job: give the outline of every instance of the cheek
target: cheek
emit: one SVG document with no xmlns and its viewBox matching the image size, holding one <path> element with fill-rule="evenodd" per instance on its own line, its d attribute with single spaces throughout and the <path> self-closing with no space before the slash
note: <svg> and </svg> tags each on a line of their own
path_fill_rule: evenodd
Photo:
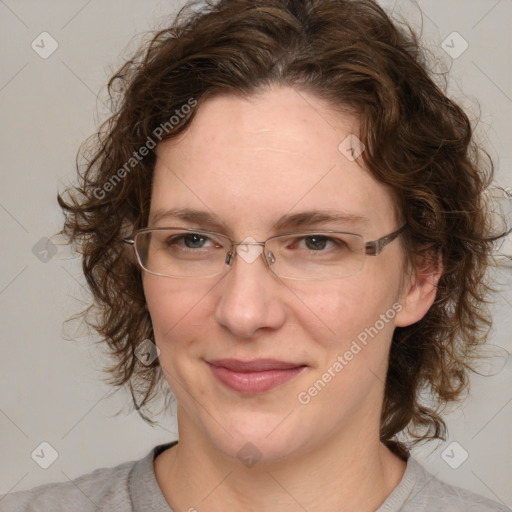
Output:
<svg viewBox="0 0 512 512">
<path fill-rule="evenodd" d="M 201 338 L 202 331 L 207 332 L 209 318 L 213 320 L 213 314 L 205 310 L 209 303 L 206 296 L 210 288 L 205 288 L 204 283 L 200 285 L 189 280 L 179 280 L 167 281 L 162 277 L 148 275 L 144 279 L 144 290 L 149 311 L 151 317 L 157 345 L 161 352 L 163 357 L 172 350 L 176 350 L 187 343 L 193 337 Z"/>
<path fill-rule="evenodd" d="M 204 356 L 204 346 L 212 330 L 213 312 L 209 309 L 208 292 L 209 288 L 205 288 L 204 284 L 195 286 L 193 282 L 186 280 L 169 282 L 157 276 L 147 276 L 144 281 L 144 288 L 155 335 L 155 342 L 159 350 L 159 361 L 165 378 L 174 395 L 181 406 L 190 411 L 194 411 L 194 400 L 191 400 L 190 391 L 194 389 L 194 394 L 203 395 L 209 391 L 204 380 L 204 367 L 197 362 Z"/>
<path fill-rule="evenodd" d="M 324 382 L 332 380 L 333 384 L 329 385 L 330 391 L 323 396 L 325 401 L 339 406 L 340 395 L 349 402 L 353 400 L 361 400 L 376 381 L 384 381 L 387 368 L 388 353 L 394 327 L 394 319 L 401 306 L 393 301 L 394 297 L 390 291 L 393 287 L 390 281 L 373 275 L 371 279 L 363 279 L 359 275 L 341 281 L 337 284 L 329 283 L 320 291 L 312 286 L 307 290 L 303 289 L 299 295 L 302 300 L 315 314 L 300 316 L 303 330 L 307 334 L 310 341 L 308 346 L 316 357 L 316 368 L 311 380 L 311 386 L 317 378 Z M 350 390 L 351 400 L 345 395 Z"/>
<path fill-rule="evenodd" d="M 392 307 L 395 295 L 389 291 L 392 287 L 381 279 L 362 279 L 361 274 L 343 280 L 327 282 L 321 285 L 309 282 L 306 286 L 302 283 L 301 288 L 294 289 L 293 293 L 301 300 L 303 313 L 295 315 L 302 323 L 304 328 L 311 333 L 316 331 L 325 342 L 332 343 L 333 340 L 345 340 L 355 337 L 367 328 L 373 326 L 379 319 L 381 314 L 388 313 L 386 325 L 390 324 L 395 312 Z M 320 334 L 324 332 L 327 336 Z"/>
</svg>

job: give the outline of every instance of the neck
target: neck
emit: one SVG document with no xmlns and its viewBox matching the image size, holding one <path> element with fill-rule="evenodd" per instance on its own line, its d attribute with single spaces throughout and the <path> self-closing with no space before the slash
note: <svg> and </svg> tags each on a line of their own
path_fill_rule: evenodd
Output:
<svg viewBox="0 0 512 512">
<path fill-rule="evenodd" d="M 407 464 L 379 442 L 378 432 L 369 432 L 361 429 L 352 431 L 350 426 L 315 445 L 289 456 L 284 460 L 268 463 L 258 462 L 250 467 L 217 451 L 210 441 L 187 424 L 187 428 L 180 428 L 179 444 L 162 454 L 155 462 L 157 480 L 167 500 L 175 511 L 204 510 L 219 512 L 229 509 L 265 512 L 292 512 L 300 509 L 345 512 L 356 510 L 360 512 L 374 512 L 400 482 Z"/>
</svg>

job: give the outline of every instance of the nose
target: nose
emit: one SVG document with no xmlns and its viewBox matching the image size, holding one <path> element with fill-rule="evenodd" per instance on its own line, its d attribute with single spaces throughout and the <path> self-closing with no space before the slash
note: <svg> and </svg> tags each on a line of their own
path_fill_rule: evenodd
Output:
<svg viewBox="0 0 512 512">
<path fill-rule="evenodd" d="M 236 246 L 233 250 L 231 266 L 230 270 L 215 289 L 219 290 L 220 296 L 215 311 L 215 317 L 218 323 L 228 330 L 236 337 L 245 339 L 253 337 L 259 330 L 270 329 L 278 329 L 285 322 L 285 306 L 281 298 L 283 291 L 283 285 L 278 277 L 272 273 L 263 260 L 264 256 L 262 247 L 258 245 L 242 244 Z"/>
</svg>

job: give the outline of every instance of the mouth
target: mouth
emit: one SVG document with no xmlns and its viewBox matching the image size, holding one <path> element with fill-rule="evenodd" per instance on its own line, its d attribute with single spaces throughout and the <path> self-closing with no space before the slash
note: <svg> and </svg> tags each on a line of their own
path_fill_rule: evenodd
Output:
<svg viewBox="0 0 512 512">
<path fill-rule="evenodd" d="M 243 393 L 252 394 L 262 393 L 284 384 L 303 371 L 307 366 L 303 364 L 282 361 L 270 359 L 261 359 L 246 361 L 231 359 L 220 359 L 207 362 L 215 377 L 224 385 L 233 390 Z"/>
</svg>

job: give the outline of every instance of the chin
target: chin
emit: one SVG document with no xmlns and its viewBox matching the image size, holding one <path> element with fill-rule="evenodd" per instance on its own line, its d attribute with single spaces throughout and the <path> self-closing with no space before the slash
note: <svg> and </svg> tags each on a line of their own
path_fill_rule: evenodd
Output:
<svg viewBox="0 0 512 512">
<path fill-rule="evenodd" d="M 285 416 L 281 415 L 265 415 L 256 413 L 250 414 L 246 413 L 237 417 L 226 418 L 229 422 L 229 426 L 225 427 L 228 432 L 216 428 L 214 432 L 209 433 L 211 443 L 228 458 L 237 459 L 248 467 L 257 464 L 273 464 L 287 457 L 307 442 L 304 428 L 291 429 L 291 422 L 287 424 L 287 420 L 283 420 Z"/>
</svg>

